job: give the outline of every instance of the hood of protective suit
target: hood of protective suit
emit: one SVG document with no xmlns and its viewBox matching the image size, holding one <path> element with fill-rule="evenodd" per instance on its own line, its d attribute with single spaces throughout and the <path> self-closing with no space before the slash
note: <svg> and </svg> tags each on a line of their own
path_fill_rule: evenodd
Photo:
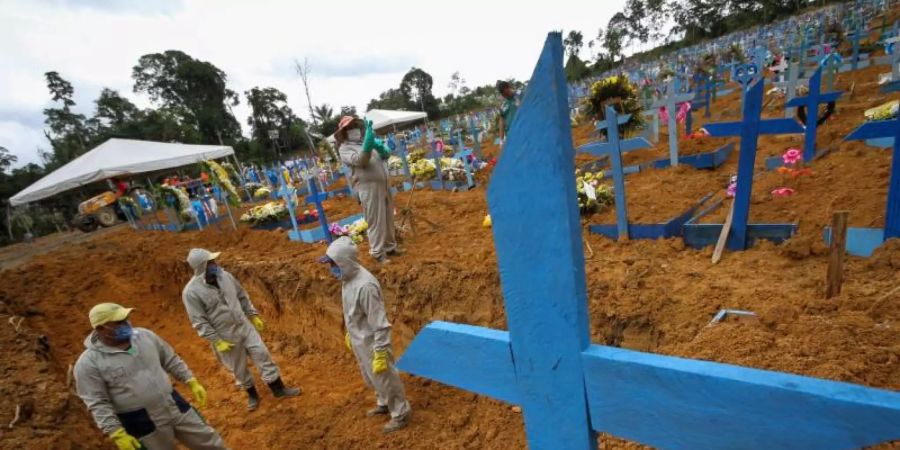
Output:
<svg viewBox="0 0 900 450">
<path fill-rule="evenodd" d="M 205 249 L 199 248 L 195 248 L 190 250 L 186 260 L 190 267 L 193 269 L 195 277 L 201 277 L 205 275 L 208 261 L 216 259 L 220 254 L 220 252 L 211 252 Z"/>
<path fill-rule="evenodd" d="M 341 269 L 341 281 L 346 282 L 354 278 L 361 268 L 358 261 L 358 252 L 357 248 L 349 237 L 343 236 L 333 241 L 328 248 L 325 254 Z"/>
</svg>

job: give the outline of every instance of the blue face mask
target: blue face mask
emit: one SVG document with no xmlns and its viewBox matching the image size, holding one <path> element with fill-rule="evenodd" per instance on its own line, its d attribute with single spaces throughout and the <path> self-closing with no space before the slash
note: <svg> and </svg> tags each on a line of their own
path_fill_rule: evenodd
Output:
<svg viewBox="0 0 900 450">
<path fill-rule="evenodd" d="M 335 278 L 340 279 L 342 275 L 342 273 L 340 267 L 336 266 L 331 266 L 330 269 L 331 273 Z"/>
<path fill-rule="evenodd" d="M 129 322 L 125 322 L 115 329 L 115 331 L 112 337 L 118 342 L 126 342 L 130 340 L 133 334 L 133 329 Z"/>
</svg>

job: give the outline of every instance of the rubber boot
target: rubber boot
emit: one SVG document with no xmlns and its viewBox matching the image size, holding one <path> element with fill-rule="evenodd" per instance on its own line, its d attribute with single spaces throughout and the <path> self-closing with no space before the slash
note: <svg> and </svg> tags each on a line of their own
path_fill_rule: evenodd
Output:
<svg viewBox="0 0 900 450">
<path fill-rule="evenodd" d="M 255 410 L 259 406 L 260 398 L 255 386 L 254 386 L 247 389 L 246 390 L 248 397 L 248 410 L 251 411 Z"/>
<path fill-rule="evenodd" d="M 383 430 L 384 433 L 387 434 L 395 432 L 407 427 L 411 416 L 412 410 L 400 417 L 392 418 L 388 423 L 384 425 Z"/>
<path fill-rule="evenodd" d="M 286 387 L 280 377 L 268 385 L 275 397 L 291 397 L 298 396 L 301 391 L 299 388 Z"/>
<path fill-rule="evenodd" d="M 386 405 L 377 405 L 377 406 L 367 411 L 366 414 L 367 417 L 371 417 L 381 415 L 386 415 L 390 412 Z"/>
</svg>

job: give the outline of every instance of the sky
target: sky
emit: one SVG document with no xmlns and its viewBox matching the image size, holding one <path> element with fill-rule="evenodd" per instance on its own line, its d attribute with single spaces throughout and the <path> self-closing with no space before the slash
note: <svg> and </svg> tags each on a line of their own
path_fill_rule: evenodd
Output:
<svg viewBox="0 0 900 450">
<path fill-rule="evenodd" d="M 520 1 L 457 0 L 442 2 L 387 0 L 373 1 L 171 0 L 0 0 L 0 144 L 19 158 L 16 166 L 40 162 L 37 148 L 51 149 L 43 133 L 43 109 L 52 105 L 42 74 L 54 70 L 75 87 L 76 112 L 92 116 L 98 94 L 105 86 L 118 91 L 141 107 L 153 106 L 147 97 L 133 92 L 132 68 L 141 55 L 176 49 L 217 66 L 228 75 L 228 87 L 241 94 L 241 104 L 233 110 L 247 135 L 249 110 L 243 93 L 254 87 L 274 87 L 287 94 L 290 107 L 302 118 L 308 119 L 308 107 L 301 82 L 294 69 L 294 61 L 308 59 L 311 69 L 310 87 L 313 104 L 352 105 L 362 112 L 369 100 L 388 89 L 397 87 L 403 75 L 414 65 L 433 75 L 435 96 L 446 95 L 451 74 L 458 70 L 471 88 L 506 78 L 529 79 L 547 32 L 577 30 L 584 34 L 582 57 L 589 57 L 587 43 L 624 4 L 624 0 L 561 0 L 532 4 Z"/>
</svg>

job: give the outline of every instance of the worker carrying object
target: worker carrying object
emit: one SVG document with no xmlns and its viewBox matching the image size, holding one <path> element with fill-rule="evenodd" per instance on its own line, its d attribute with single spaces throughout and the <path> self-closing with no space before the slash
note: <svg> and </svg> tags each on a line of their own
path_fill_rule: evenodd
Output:
<svg viewBox="0 0 900 450">
<path fill-rule="evenodd" d="M 169 375 L 188 385 L 199 407 L 204 408 L 207 398 L 206 391 L 170 345 L 149 329 L 131 327 L 128 317 L 132 310 L 113 303 L 101 303 L 90 309 L 89 318 L 93 331 L 84 342 L 86 349 L 77 360 L 74 370 L 77 392 L 88 408 L 101 431 L 112 439 L 119 450 L 156 449 L 174 449 L 176 440 L 189 449 L 198 450 L 226 449 L 225 444 L 216 431 L 208 425 L 199 414 L 172 386 Z"/>
<path fill-rule="evenodd" d="M 390 191 L 388 174 L 386 164 L 390 154 L 388 149 L 375 139 L 371 122 L 366 122 L 351 116 L 342 116 L 335 134 L 341 161 L 352 170 L 353 190 L 358 193 L 368 227 L 368 236 L 370 247 L 370 254 L 380 263 L 388 262 L 388 256 L 398 255 L 402 254 L 396 243 L 393 212 L 394 208 L 393 201 Z"/>
<path fill-rule="evenodd" d="M 292 397 L 300 394 L 300 388 L 286 387 L 281 379 L 280 372 L 259 334 L 264 328 L 264 324 L 247 293 L 235 277 L 220 267 L 216 261 L 221 253 L 196 248 L 191 249 L 186 261 L 195 273 L 183 290 L 183 302 L 192 325 L 200 336 L 208 340 L 220 362 L 232 373 L 239 388 L 245 390 L 248 396 L 248 409 L 252 411 L 258 407 L 260 398 L 247 363 L 248 356 L 260 371 L 262 378 L 276 397 Z"/>
<path fill-rule="evenodd" d="M 343 236 L 334 241 L 328 248 L 325 255 L 317 261 L 330 264 L 332 275 L 342 281 L 342 302 L 344 322 L 346 327 L 345 344 L 354 354 L 360 367 L 365 383 L 376 391 L 376 406 L 365 414 L 369 416 L 390 414 L 391 419 L 383 428 L 384 433 L 390 433 L 406 427 L 411 415 L 411 408 L 405 397 L 404 387 L 398 371 L 395 367 L 391 344 L 391 325 L 386 316 L 382 292 L 379 282 L 371 273 L 360 265 L 357 259 L 357 249 L 349 237 Z"/>
</svg>

